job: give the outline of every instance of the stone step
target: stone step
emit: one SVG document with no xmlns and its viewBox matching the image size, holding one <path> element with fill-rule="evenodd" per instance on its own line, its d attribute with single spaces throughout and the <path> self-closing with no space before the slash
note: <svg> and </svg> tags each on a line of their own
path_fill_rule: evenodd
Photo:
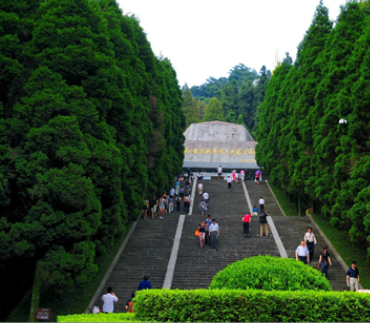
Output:
<svg viewBox="0 0 370 323">
<path fill-rule="evenodd" d="M 273 237 L 263 238 L 259 238 L 259 223 L 255 217 L 251 219 L 250 232 L 251 237 L 247 238 L 243 236 L 242 216 L 249 211 L 242 185 L 238 184 L 234 185 L 231 192 L 228 191 L 226 182 L 215 180 L 213 181 L 204 181 L 204 188 L 210 195 L 210 208 L 205 212 L 216 219 L 220 227 L 219 250 L 217 251 L 208 247 L 201 249 L 199 246 L 199 238 L 194 236 L 194 231 L 197 229 L 198 225 L 207 216 L 200 216 L 198 206 L 201 201 L 200 197 L 196 196 L 194 203 L 193 215 L 186 217 L 180 248 L 173 281 L 172 288 L 187 289 L 208 288 L 213 278 L 220 270 L 224 269 L 227 265 L 244 258 L 261 254 L 265 255 L 269 254 L 279 256 Z"/>
<path fill-rule="evenodd" d="M 158 219 L 153 219 L 148 215 L 147 220 L 140 219 L 137 226 L 119 260 L 108 280 L 103 292 L 104 295 L 108 286 L 111 286 L 120 300 L 115 306 L 115 312 L 125 312 L 125 305 L 132 292 L 136 291 L 138 286 L 144 275 L 148 275 L 153 288 L 162 288 L 171 252 L 179 215 L 184 213 L 182 209 L 178 212 L 176 211 L 171 214 L 165 215 L 163 220 Z M 102 307 L 102 303 L 99 299 L 95 305 Z"/>
<path fill-rule="evenodd" d="M 312 227 L 312 223 L 308 217 L 278 217 L 274 218 L 275 225 L 280 235 L 282 241 L 290 257 L 295 257 L 295 251 L 307 231 L 308 227 Z M 348 290 L 346 283 L 346 274 L 330 249 L 328 249 L 333 266 L 330 266 L 328 275 L 330 284 L 334 290 Z M 317 242 L 315 249 L 313 263 L 312 267 L 318 270 L 317 265 L 319 258 L 319 256 L 325 244 L 319 232 L 312 231 L 316 235 Z"/>
</svg>

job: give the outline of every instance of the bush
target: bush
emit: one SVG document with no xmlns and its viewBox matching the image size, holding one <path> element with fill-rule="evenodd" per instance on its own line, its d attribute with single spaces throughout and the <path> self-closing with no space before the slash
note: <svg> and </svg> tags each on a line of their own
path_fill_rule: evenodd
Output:
<svg viewBox="0 0 370 323">
<path fill-rule="evenodd" d="M 370 318 L 370 297 L 361 293 L 345 292 L 299 291 L 275 291 L 271 292 L 259 290 L 153 290 L 144 290 L 137 293 L 135 297 L 135 314 L 137 319 L 146 322 L 158 321 L 163 322 L 271 322 L 360 322 L 368 322 Z"/>
<path fill-rule="evenodd" d="M 304 264 L 293 259 L 276 258 L 269 256 L 258 256 L 256 257 L 246 258 L 229 265 L 223 270 L 218 273 L 213 279 L 210 285 L 210 289 L 260 289 L 268 291 L 275 290 L 322 290 L 331 291 L 332 289 L 328 280 L 322 276 L 320 272 Z"/>
<path fill-rule="evenodd" d="M 101 313 L 103 314 L 81 314 L 61 316 L 58 316 L 57 321 L 58 322 L 140 322 L 135 316 L 135 314 L 129 313 L 117 313 L 105 314 Z"/>
</svg>

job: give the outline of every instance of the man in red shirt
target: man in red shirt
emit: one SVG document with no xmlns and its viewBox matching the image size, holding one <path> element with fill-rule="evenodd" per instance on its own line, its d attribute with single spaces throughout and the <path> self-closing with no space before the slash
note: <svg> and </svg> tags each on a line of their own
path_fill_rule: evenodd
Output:
<svg viewBox="0 0 370 323">
<path fill-rule="evenodd" d="M 244 237 L 248 237 L 250 236 L 249 233 L 249 224 L 251 220 L 251 215 L 249 214 L 245 214 L 242 219 L 243 223 L 243 225 Z"/>
</svg>

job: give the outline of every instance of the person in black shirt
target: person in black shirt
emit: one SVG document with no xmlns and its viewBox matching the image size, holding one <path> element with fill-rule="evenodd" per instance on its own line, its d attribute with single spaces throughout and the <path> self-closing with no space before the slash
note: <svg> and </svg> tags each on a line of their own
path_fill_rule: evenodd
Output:
<svg viewBox="0 0 370 323">
<path fill-rule="evenodd" d="M 328 279 L 328 273 L 329 265 L 332 266 L 332 265 L 329 253 L 326 246 L 322 249 L 324 250 L 321 252 L 318 264 L 318 268 L 320 268 L 321 265 L 323 275 L 325 273 L 326 278 Z"/>
<path fill-rule="evenodd" d="M 156 195 L 155 197 L 154 195 L 151 201 L 150 199 L 150 203 L 149 205 L 152 217 L 153 220 L 156 216 L 157 206 L 158 203 Z"/>
<path fill-rule="evenodd" d="M 266 211 L 267 210 L 261 210 L 263 211 L 259 214 L 260 230 L 260 236 L 262 239 L 263 235 L 263 233 L 264 231 L 267 238 L 269 234 L 268 229 L 268 225 L 266 216 L 270 216 L 269 215 Z"/>
<path fill-rule="evenodd" d="M 358 269 L 356 267 L 356 261 L 352 261 L 352 266 L 348 269 L 346 278 L 347 286 L 350 286 L 350 290 L 353 291 L 358 291 L 359 288 L 358 283 L 360 282 L 360 278 Z"/>
</svg>

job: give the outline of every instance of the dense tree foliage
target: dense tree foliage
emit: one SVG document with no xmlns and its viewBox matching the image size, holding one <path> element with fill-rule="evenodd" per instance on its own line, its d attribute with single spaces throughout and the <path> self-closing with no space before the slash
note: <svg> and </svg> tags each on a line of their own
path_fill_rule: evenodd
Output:
<svg viewBox="0 0 370 323">
<path fill-rule="evenodd" d="M 370 127 L 369 100 L 370 78 L 369 59 L 370 55 L 369 2 L 350 1 L 344 5 L 334 27 L 328 16 L 328 10 L 321 2 L 315 13 L 312 24 L 298 48 L 297 61 L 293 64 L 290 57 L 286 58 L 281 66 L 275 72 L 267 87 L 265 99 L 262 105 L 258 131 L 257 162 L 271 174 L 271 178 L 285 190 L 299 194 L 304 200 L 307 207 L 313 206 L 316 212 L 321 212 L 330 217 L 332 224 L 349 231 L 353 242 L 367 246 L 370 238 L 370 206 L 369 202 L 370 182 L 369 164 L 370 158 L 369 148 Z M 348 124 L 338 124 L 341 118 L 347 120 Z"/>
<path fill-rule="evenodd" d="M 123 15 L 115 0 L 91 1 L 87 0 L 13 1 L 2 0 L 0 4 L 0 133 L 0 209 L 0 270 L 3 274 L 15 267 L 31 271 L 29 266 L 41 259 L 44 287 L 52 286 L 57 292 L 89 281 L 97 269 L 94 260 L 97 255 L 103 254 L 124 231 L 127 222 L 136 218 L 146 195 L 163 190 L 181 168 L 183 157 L 183 131 L 186 123 L 182 111 L 182 94 L 177 82 L 176 75 L 168 59 L 157 59 L 153 53 L 145 34 L 135 17 Z M 3 289 L 0 294 L 10 296 Z"/>
<path fill-rule="evenodd" d="M 221 120 L 245 125 L 250 131 L 254 131 L 257 126 L 259 118 L 259 107 L 263 101 L 265 94 L 267 84 L 271 77 L 271 73 L 263 66 L 259 73 L 242 64 L 240 64 L 230 69 L 228 78 L 224 77 L 217 79 L 210 77 L 202 86 L 193 86 L 190 90 L 186 84 L 183 88 L 183 109 L 186 120 L 187 127 L 192 123 L 213 120 Z M 211 98 L 217 98 L 221 104 L 223 112 L 221 117 L 217 109 L 217 115 L 212 116 L 208 109 Z M 207 120 L 203 119 L 207 114 Z"/>
</svg>

